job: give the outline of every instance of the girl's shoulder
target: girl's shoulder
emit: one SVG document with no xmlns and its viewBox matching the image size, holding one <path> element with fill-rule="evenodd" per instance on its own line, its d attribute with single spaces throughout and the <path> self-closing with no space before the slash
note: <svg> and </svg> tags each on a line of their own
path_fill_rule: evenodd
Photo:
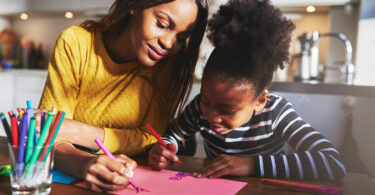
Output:
<svg viewBox="0 0 375 195">
<path fill-rule="evenodd" d="M 268 110 L 274 110 L 275 107 L 283 107 L 288 104 L 290 104 L 286 99 L 279 95 L 275 94 L 271 92 L 270 93 L 269 92 L 270 96 L 271 97 L 269 97 L 267 102 L 265 106 L 265 109 Z"/>
</svg>

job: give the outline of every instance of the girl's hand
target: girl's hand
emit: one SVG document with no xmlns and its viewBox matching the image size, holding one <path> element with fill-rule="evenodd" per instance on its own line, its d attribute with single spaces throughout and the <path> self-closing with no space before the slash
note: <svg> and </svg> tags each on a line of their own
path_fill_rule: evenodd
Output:
<svg viewBox="0 0 375 195">
<path fill-rule="evenodd" d="M 91 190 L 100 192 L 110 190 L 116 190 L 127 187 L 129 183 L 129 179 L 128 176 L 132 176 L 132 174 L 137 165 L 135 161 L 129 158 L 125 155 L 115 155 L 116 159 L 115 161 L 109 157 L 105 155 L 99 155 L 101 156 L 96 156 L 91 160 L 87 164 L 83 177 L 87 185 Z"/>
<path fill-rule="evenodd" d="M 241 157 L 232 156 L 221 154 L 206 166 L 195 173 L 192 175 L 199 178 L 203 177 L 214 178 L 220 177 L 225 175 L 242 176 L 249 176 L 253 174 L 254 172 L 254 163 L 253 158 Z"/>
<path fill-rule="evenodd" d="M 176 162 L 178 161 L 178 157 L 174 154 L 170 152 L 160 144 L 156 143 L 152 148 L 149 153 L 148 159 L 148 163 L 151 168 L 155 170 L 159 170 L 163 169 L 168 166 L 169 162 L 172 161 Z M 174 144 L 167 144 L 168 148 L 174 152 L 176 152 L 176 145 Z"/>
</svg>

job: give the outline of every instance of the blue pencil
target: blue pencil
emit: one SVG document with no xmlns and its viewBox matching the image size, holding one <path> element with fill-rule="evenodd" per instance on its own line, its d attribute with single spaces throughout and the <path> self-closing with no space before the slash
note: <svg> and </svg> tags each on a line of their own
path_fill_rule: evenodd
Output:
<svg viewBox="0 0 375 195">
<path fill-rule="evenodd" d="M 34 117 L 33 109 L 32 104 L 33 103 L 29 100 L 26 101 L 27 105 L 27 108 L 30 109 L 31 109 L 31 114 L 30 118 Z M 38 141 L 37 133 L 35 129 L 34 136 L 34 145 L 36 145 Z"/>
<path fill-rule="evenodd" d="M 26 135 L 27 127 L 27 113 L 25 113 L 22 118 L 21 126 L 20 130 L 21 128 L 19 139 L 19 148 L 18 152 L 17 167 L 17 174 L 20 175 L 22 171 L 24 162 L 25 150 Z"/>
</svg>

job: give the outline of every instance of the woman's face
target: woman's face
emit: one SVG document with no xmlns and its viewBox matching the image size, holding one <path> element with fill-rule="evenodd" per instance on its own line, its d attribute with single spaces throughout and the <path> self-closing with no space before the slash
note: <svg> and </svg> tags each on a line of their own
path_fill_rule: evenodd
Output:
<svg viewBox="0 0 375 195">
<path fill-rule="evenodd" d="M 153 66 L 159 61 L 163 59 L 176 54 L 186 42 L 194 28 L 198 13 L 198 8 L 194 0 L 177 0 L 142 10 L 136 10 L 132 11 L 132 17 L 129 23 L 129 27 L 132 44 L 131 43 L 132 48 L 129 48 L 133 54 L 132 56 L 136 58 L 140 63 L 146 66 Z"/>
</svg>

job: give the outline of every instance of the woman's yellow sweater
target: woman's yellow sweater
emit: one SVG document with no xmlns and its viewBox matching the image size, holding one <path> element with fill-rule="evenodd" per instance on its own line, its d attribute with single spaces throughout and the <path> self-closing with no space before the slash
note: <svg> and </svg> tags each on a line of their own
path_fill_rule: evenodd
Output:
<svg viewBox="0 0 375 195">
<path fill-rule="evenodd" d="M 162 111 L 162 104 L 154 99 L 150 81 L 154 67 L 146 67 L 136 62 L 117 64 L 110 58 L 103 43 L 101 33 L 90 31 L 78 26 L 74 26 L 65 30 L 58 38 L 49 63 L 47 81 L 40 102 L 39 108 L 49 109 L 53 106 L 62 111 L 66 112 L 66 117 L 74 120 L 105 129 L 104 143 L 111 152 L 131 155 L 145 152 L 146 147 L 157 141 L 151 134 L 146 132 L 145 123 L 149 123 L 162 136 L 170 119 Z M 165 67 L 159 76 L 163 82 L 157 84 L 160 88 L 167 87 L 171 80 L 170 74 L 173 63 L 164 63 Z M 164 64 L 156 64 L 160 66 Z"/>
</svg>

